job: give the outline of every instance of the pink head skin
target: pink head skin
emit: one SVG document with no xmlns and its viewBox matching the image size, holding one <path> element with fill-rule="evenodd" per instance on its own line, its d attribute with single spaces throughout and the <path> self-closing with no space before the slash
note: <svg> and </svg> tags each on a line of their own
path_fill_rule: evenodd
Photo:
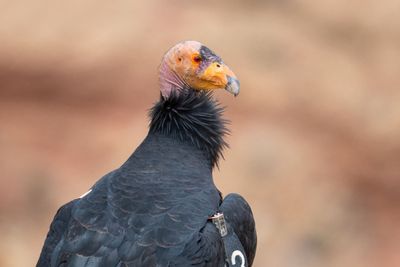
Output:
<svg viewBox="0 0 400 267">
<path fill-rule="evenodd" d="M 177 44 L 166 52 L 162 60 L 159 70 L 159 81 L 161 94 L 164 98 L 168 98 L 173 90 L 179 93 L 183 89 L 205 90 L 225 89 L 236 96 L 239 92 L 240 84 L 234 73 L 224 64 L 220 58 L 209 49 L 197 41 L 184 41 Z"/>
</svg>

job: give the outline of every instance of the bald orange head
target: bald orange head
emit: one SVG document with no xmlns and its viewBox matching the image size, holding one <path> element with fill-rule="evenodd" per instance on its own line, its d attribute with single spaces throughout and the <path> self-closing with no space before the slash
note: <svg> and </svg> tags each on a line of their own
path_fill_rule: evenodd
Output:
<svg viewBox="0 0 400 267">
<path fill-rule="evenodd" d="M 168 97 L 173 90 L 180 90 L 184 88 L 189 88 L 197 90 L 206 90 L 225 89 L 235 95 L 238 95 L 240 86 L 238 80 L 235 75 L 228 66 L 223 63 L 222 59 L 204 45 L 196 41 L 184 41 L 171 48 L 164 56 L 160 68 L 160 89 L 163 96 Z"/>
</svg>

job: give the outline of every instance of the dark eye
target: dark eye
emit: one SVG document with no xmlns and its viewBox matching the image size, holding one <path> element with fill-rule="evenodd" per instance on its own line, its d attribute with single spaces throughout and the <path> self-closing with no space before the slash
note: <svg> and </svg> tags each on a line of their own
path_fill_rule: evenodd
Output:
<svg viewBox="0 0 400 267">
<path fill-rule="evenodd" d="M 220 68 L 222 66 L 220 64 L 216 64 L 216 67 Z"/>
<path fill-rule="evenodd" d="M 200 55 L 197 55 L 193 57 L 193 61 L 194 61 L 198 63 L 202 61 L 202 59 Z"/>
</svg>

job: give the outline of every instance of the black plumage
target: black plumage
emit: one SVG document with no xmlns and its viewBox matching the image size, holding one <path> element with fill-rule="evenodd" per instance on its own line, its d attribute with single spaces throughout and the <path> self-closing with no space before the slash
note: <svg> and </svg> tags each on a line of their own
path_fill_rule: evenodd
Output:
<svg viewBox="0 0 400 267">
<path fill-rule="evenodd" d="M 217 164 L 220 157 L 223 156 L 222 152 L 228 145 L 224 140 L 224 136 L 229 133 L 225 125 L 229 122 L 222 118 L 223 109 L 217 101 L 212 99 L 212 92 L 198 91 L 188 89 L 178 94 L 174 92 L 166 101 L 161 95 L 160 101 L 156 103 L 150 112 L 151 121 L 150 124 L 150 134 L 155 134 L 159 133 L 169 136 L 182 142 L 188 142 L 193 145 L 193 144 L 199 149 L 205 150 L 206 156 L 212 168 Z"/>
<path fill-rule="evenodd" d="M 92 188 L 90 193 L 65 205 L 59 209 L 52 223 L 37 266 L 224 266 L 227 255 L 223 240 L 215 226 L 208 219 L 218 211 L 224 212 L 230 233 L 236 236 L 229 240 L 231 246 L 243 248 L 249 267 L 253 261 L 256 243 L 254 220 L 249 206 L 239 195 L 231 194 L 223 200 L 212 179 L 212 168 L 217 162 L 226 144 L 222 137 L 227 133 L 224 120 L 220 117 L 223 110 L 212 98 L 211 94 L 192 90 L 186 90 L 178 95 L 173 95 L 167 101 L 162 97 L 151 110 L 151 120 L 149 134 L 138 148 L 120 168 L 104 176 Z"/>
<path fill-rule="evenodd" d="M 161 67 L 160 75 L 165 79 L 161 83 L 161 98 L 150 111 L 151 119 L 149 133 L 143 142 L 122 166 L 101 178 L 91 189 L 89 193 L 62 206 L 55 216 L 44 244 L 37 266 L 180 266 L 251 266 L 255 255 L 256 245 L 255 225 L 251 209 L 245 200 L 237 194 L 229 194 L 224 200 L 213 182 L 212 171 L 227 144 L 223 138 L 228 132 L 226 122 L 222 117 L 223 110 L 210 93 L 205 90 L 195 90 L 166 64 Z M 237 96 L 239 89 L 239 82 L 225 65 L 226 78 L 220 78 L 220 69 L 223 63 L 214 53 L 197 42 L 189 41 L 177 45 L 176 54 L 170 53 L 178 63 L 191 62 L 182 60 L 184 48 L 194 52 L 192 67 L 197 69 L 192 76 L 207 82 L 203 87 L 213 86 L 222 80 L 227 90 Z M 224 237 L 210 218 L 217 213 L 223 213 L 228 232 Z M 197 64 L 197 50 L 205 62 L 208 58 L 208 64 Z M 215 73 L 208 77 L 204 73 Z M 183 77 L 189 77 L 187 72 Z"/>
</svg>

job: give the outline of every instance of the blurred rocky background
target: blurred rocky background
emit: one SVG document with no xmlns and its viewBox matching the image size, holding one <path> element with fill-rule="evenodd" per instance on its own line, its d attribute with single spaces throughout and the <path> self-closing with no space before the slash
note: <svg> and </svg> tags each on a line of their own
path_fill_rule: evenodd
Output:
<svg viewBox="0 0 400 267">
<path fill-rule="evenodd" d="M 214 173 L 217 185 L 224 193 L 239 192 L 252 204 L 258 228 L 259 242 L 255 267 L 392 267 L 400 265 L 400 2 L 395 0 L 376 1 L 366 0 L 337 1 L 286 0 L 252 1 L 100 1 L 0 0 L 0 237 L 0 266 L 35 266 L 49 225 L 58 207 L 85 192 L 100 176 L 122 164 L 146 135 L 149 109 L 158 98 L 157 67 L 164 52 L 179 40 L 194 39 L 203 42 L 225 59 L 242 81 L 241 95 L 235 99 L 221 90 L 215 95 L 227 107 L 226 115 L 232 122 L 232 135 L 227 138 L 232 148 L 225 152 L 225 159 Z"/>
</svg>

